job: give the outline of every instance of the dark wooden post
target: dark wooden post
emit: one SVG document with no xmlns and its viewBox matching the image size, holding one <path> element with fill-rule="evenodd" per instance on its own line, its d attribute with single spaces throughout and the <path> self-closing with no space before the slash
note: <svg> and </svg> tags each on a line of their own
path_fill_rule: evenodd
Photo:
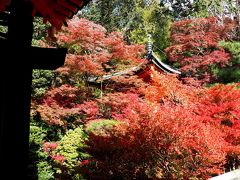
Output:
<svg viewBox="0 0 240 180">
<path fill-rule="evenodd" d="M 66 53 L 66 49 L 44 49 L 31 47 L 33 28 L 32 6 L 30 2 L 25 0 L 12 0 L 12 3 L 10 7 L 10 13 L 8 23 L 8 33 L 7 42 L 0 42 L 0 68 L 0 129 L 0 179 L 13 180 L 28 180 L 28 160 L 29 138 L 29 127 L 31 92 L 32 68 L 53 69 L 62 65 L 63 65 Z"/>
<path fill-rule="evenodd" d="M 27 179 L 28 154 L 29 138 L 29 117 L 30 111 L 31 89 L 32 70 L 31 65 L 28 61 L 24 52 L 24 49 L 31 47 L 33 24 L 33 19 L 31 14 L 32 10 L 31 4 L 20 0 L 13 0 L 11 6 L 8 28 L 8 38 L 7 43 L 1 45 L 1 54 L 2 58 L 1 71 L 1 112 L 1 148 L 0 152 L 1 160 L 1 167 L 0 179 L 5 177 L 8 179 Z"/>
</svg>

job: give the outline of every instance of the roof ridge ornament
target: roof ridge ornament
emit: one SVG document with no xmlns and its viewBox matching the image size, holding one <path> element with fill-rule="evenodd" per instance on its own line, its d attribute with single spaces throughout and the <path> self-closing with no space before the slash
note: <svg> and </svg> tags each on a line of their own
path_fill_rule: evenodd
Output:
<svg viewBox="0 0 240 180">
<path fill-rule="evenodd" d="M 177 70 L 162 62 L 160 58 L 153 52 L 152 48 L 151 37 L 152 37 L 151 34 L 148 34 L 147 37 L 147 60 L 151 61 L 154 64 L 160 69 L 164 72 L 169 73 L 176 74 L 180 75 L 181 73 L 181 72 Z"/>
<path fill-rule="evenodd" d="M 152 50 L 151 37 L 152 37 L 151 34 L 148 34 L 147 37 L 147 48 L 148 56 L 151 56 L 152 54 Z"/>
</svg>

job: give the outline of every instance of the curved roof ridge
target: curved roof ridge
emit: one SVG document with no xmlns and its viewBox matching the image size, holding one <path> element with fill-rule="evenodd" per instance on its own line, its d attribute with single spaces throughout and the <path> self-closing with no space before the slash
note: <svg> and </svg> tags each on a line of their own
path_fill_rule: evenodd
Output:
<svg viewBox="0 0 240 180">
<path fill-rule="evenodd" d="M 153 51 L 149 56 L 148 59 L 152 61 L 157 67 L 163 71 L 168 73 L 181 74 L 181 72 L 164 63 L 160 60 L 160 57 L 159 59 Z"/>
</svg>

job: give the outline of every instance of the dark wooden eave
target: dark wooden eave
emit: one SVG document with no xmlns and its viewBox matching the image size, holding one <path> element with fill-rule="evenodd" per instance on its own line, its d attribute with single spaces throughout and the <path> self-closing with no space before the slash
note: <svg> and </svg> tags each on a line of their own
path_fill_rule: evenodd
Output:
<svg viewBox="0 0 240 180">
<path fill-rule="evenodd" d="M 137 66 L 132 67 L 119 72 L 111 73 L 113 74 L 107 74 L 102 76 L 98 76 L 90 77 L 86 80 L 90 83 L 99 83 L 109 80 L 114 77 L 125 76 L 127 75 L 128 76 L 135 74 L 137 74 L 139 72 L 144 70 L 149 64 L 149 62 L 145 62 L 143 63 L 142 63 Z"/>
<path fill-rule="evenodd" d="M 181 75 L 181 72 L 175 69 L 164 63 L 153 53 L 150 54 L 152 55 L 148 55 L 147 60 L 149 61 L 145 61 L 145 62 L 138 65 L 127 69 L 126 70 L 110 74 L 107 74 L 102 76 L 92 77 L 88 78 L 88 82 L 91 83 L 100 83 L 109 80 L 114 77 L 123 76 L 129 76 L 143 72 L 145 69 L 152 65 L 156 65 L 154 66 L 160 71 L 165 73 Z"/>
<path fill-rule="evenodd" d="M 33 6 L 33 16 L 38 16 L 43 17 L 45 21 L 49 21 L 52 25 L 58 29 L 60 29 L 62 25 L 67 25 L 66 21 L 67 19 L 71 19 L 74 15 L 91 1 L 91 0 L 41 0 L 25 0 L 26 2 L 30 2 Z M 0 5 L 4 5 L 2 6 L 4 7 L 1 6 L 0 13 L 3 11 L 11 11 L 11 6 L 6 4 L 0 0 Z M 13 0 L 12 0 L 10 1 L 15 1 Z M 2 22 L 0 23 L 5 23 L 3 22 Z"/>
<path fill-rule="evenodd" d="M 174 74 L 176 74 L 180 75 L 182 73 L 178 70 L 177 70 L 166 64 L 161 61 L 153 51 L 152 53 L 148 55 L 147 59 L 151 61 L 151 63 L 152 61 L 154 65 L 164 72 Z"/>
</svg>

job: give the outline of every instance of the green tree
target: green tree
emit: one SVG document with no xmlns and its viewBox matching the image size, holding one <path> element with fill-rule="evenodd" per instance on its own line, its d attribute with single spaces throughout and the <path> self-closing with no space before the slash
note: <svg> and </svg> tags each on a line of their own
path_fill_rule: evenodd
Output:
<svg viewBox="0 0 240 180">
<path fill-rule="evenodd" d="M 50 24 L 48 23 L 44 23 L 42 18 L 40 17 L 35 17 L 34 19 L 33 26 L 34 24 L 34 28 L 33 39 L 36 40 L 44 40 L 47 35 L 47 32 L 50 26 Z"/>
<path fill-rule="evenodd" d="M 50 70 L 33 70 L 33 74 L 32 87 L 32 97 L 35 98 L 39 98 L 43 96 L 48 88 L 52 85 L 54 77 L 54 72 Z"/>
<path fill-rule="evenodd" d="M 237 1 L 229 0 L 182 0 L 160 0 L 160 3 L 168 9 L 168 13 L 175 19 L 182 19 L 188 17 L 186 18 L 198 17 L 217 16 L 220 20 L 225 16 L 233 15 L 237 13 L 239 5 Z"/>
<path fill-rule="evenodd" d="M 230 62 L 226 68 L 216 70 L 216 73 L 220 81 L 224 83 L 239 82 L 240 82 L 240 72 L 239 68 L 240 64 L 240 42 L 235 41 L 233 42 L 225 42 L 223 41 L 219 43 L 220 45 L 220 46 L 224 47 L 227 51 L 231 53 L 232 57 Z"/>
<path fill-rule="evenodd" d="M 140 43 L 146 43 L 147 37 L 148 32 L 152 35 L 153 45 L 153 50 L 163 56 L 162 51 L 162 50 L 166 48 L 169 44 L 170 40 L 169 41 L 170 35 L 170 27 L 172 19 L 166 12 L 166 8 L 160 4 L 155 0 L 146 6 L 142 6 L 138 5 L 137 10 L 142 22 L 142 24 L 138 24 L 138 27 L 132 30 L 131 33 L 131 38 L 133 42 Z"/>
<path fill-rule="evenodd" d="M 135 10 L 139 0 L 114 0 L 110 1 L 98 0 L 94 0 L 96 1 L 92 1 L 86 9 L 82 11 L 82 15 L 90 20 L 102 25 L 109 31 L 119 30 L 123 30 L 129 24 L 130 20 L 134 20 L 130 18 L 134 14 L 135 17 L 137 15 Z M 133 23 L 135 22 L 130 22 Z"/>
<path fill-rule="evenodd" d="M 125 38 L 128 43 L 135 43 L 146 44 L 147 38 L 147 34 L 150 33 L 152 34 L 154 41 L 153 41 L 155 49 L 154 50 L 159 52 L 169 45 L 169 31 L 171 20 L 171 16 L 168 15 L 165 7 L 156 0 L 147 1 L 145 0 L 118 0 L 108 1 L 98 0 L 92 2 L 86 9 L 81 12 L 82 16 L 87 18 L 106 27 L 106 29 L 110 31 L 114 30 L 118 30 L 122 32 Z"/>
</svg>

